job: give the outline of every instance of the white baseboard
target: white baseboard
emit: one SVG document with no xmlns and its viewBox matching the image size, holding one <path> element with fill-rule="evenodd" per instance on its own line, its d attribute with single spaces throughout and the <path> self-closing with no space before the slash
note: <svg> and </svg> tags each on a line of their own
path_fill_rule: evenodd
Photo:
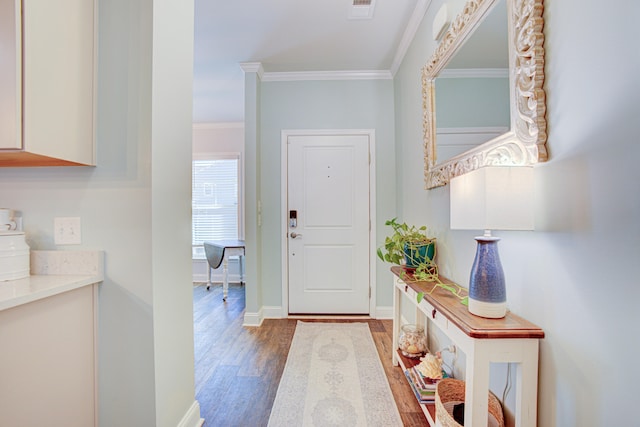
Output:
<svg viewBox="0 0 640 427">
<path fill-rule="evenodd" d="M 176 427 L 202 427 L 204 423 L 204 419 L 200 417 L 200 408 L 199 403 L 196 399 L 182 419 Z"/>
<path fill-rule="evenodd" d="M 387 306 L 377 306 L 376 309 L 375 318 L 378 319 L 392 319 L 393 317 L 393 307 Z"/>
<path fill-rule="evenodd" d="M 280 306 L 263 306 L 262 310 L 264 319 L 275 319 L 286 318 L 288 314 L 284 312 L 282 307 Z"/>
<path fill-rule="evenodd" d="M 250 327 L 258 327 L 262 324 L 264 317 L 262 308 L 258 313 L 254 313 L 246 312 L 245 310 L 243 326 Z"/>
<path fill-rule="evenodd" d="M 260 325 L 263 319 L 279 319 L 288 317 L 288 313 L 280 306 L 263 306 L 259 313 L 245 313 L 245 326 L 258 326 L 254 324 L 249 325 L 249 318 L 253 322 L 257 322 L 258 315 L 261 315 Z M 393 307 L 382 306 L 376 308 L 376 312 L 374 318 L 379 319 L 393 319 Z"/>
</svg>

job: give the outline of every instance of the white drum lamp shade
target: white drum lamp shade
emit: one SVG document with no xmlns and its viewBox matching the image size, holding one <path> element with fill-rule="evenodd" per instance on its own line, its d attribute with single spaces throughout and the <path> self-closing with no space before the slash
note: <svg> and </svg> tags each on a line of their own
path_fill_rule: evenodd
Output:
<svg viewBox="0 0 640 427">
<path fill-rule="evenodd" d="M 481 317 L 496 318 L 504 317 L 506 313 L 506 292 L 504 276 L 499 256 L 497 245 L 499 238 L 491 236 L 491 230 L 534 230 L 533 201 L 533 167 L 491 166 L 478 169 L 466 174 L 453 178 L 450 182 L 450 211 L 451 229 L 484 230 L 484 235 L 476 237 L 477 251 L 471 273 L 469 287 L 469 311 Z"/>
</svg>

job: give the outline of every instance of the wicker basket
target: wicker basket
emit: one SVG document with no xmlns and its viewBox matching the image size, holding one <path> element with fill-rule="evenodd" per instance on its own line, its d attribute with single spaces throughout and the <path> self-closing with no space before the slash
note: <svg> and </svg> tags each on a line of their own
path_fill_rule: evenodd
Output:
<svg viewBox="0 0 640 427">
<path fill-rule="evenodd" d="M 465 398 L 465 382 L 460 380 L 452 379 L 443 379 L 437 383 L 436 390 L 436 426 L 447 427 L 463 427 L 455 421 L 452 415 L 454 405 L 464 402 Z M 488 411 L 489 415 L 488 424 L 489 427 L 504 427 L 504 417 L 501 405 L 497 398 L 489 391 L 488 402 Z"/>
</svg>

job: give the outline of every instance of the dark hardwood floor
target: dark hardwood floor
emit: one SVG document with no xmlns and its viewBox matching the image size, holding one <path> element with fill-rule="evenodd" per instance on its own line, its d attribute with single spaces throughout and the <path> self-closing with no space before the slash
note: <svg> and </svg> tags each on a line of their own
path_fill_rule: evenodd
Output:
<svg viewBox="0 0 640 427">
<path fill-rule="evenodd" d="M 266 319 L 261 327 L 242 327 L 245 303 L 243 287 L 231 283 L 227 302 L 223 304 L 221 285 L 213 285 L 209 292 L 204 285 L 194 286 L 194 323 L 196 396 L 201 408 L 201 415 L 205 420 L 205 427 L 229 427 L 234 426 L 251 427 L 266 426 L 284 367 L 297 319 Z M 392 324 L 390 320 L 355 319 L 351 320 L 303 319 L 309 321 L 343 322 L 352 321 L 368 323 L 401 416 L 404 426 L 409 427 L 428 425 L 424 416 L 400 368 L 391 365 Z"/>
</svg>

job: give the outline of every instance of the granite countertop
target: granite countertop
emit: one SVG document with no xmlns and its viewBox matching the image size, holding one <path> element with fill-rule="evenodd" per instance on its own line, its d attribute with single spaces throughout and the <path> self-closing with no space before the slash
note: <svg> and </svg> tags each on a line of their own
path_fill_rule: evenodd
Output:
<svg viewBox="0 0 640 427">
<path fill-rule="evenodd" d="M 31 275 L 25 278 L 0 282 L 0 310 L 8 309 L 85 286 L 101 282 L 104 278 L 104 255 L 102 251 L 30 251 L 30 265 Z"/>
</svg>

